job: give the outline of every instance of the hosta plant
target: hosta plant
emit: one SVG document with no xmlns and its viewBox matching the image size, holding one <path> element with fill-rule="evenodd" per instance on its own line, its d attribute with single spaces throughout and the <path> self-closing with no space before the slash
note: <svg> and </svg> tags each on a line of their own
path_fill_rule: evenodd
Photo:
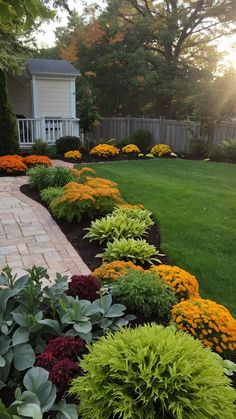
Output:
<svg viewBox="0 0 236 419">
<path fill-rule="evenodd" d="M 90 242 L 96 240 L 102 243 L 105 241 L 110 241 L 124 237 L 125 238 L 140 238 L 145 235 L 147 235 L 147 231 L 150 226 L 154 224 L 151 218 L 151 214 L 148 210 L 140 209 L 132 209 L 116 208 L 112 213 L 103 218 L 92 221 L 91 226 L 92 227 L 85 229 L 89 232 L 83 237 L 89 239 Z"/>
<path fill-rule="evenodd" d="M 173 307 L 172 312 L 172 318 L 179 329 L 192 334 L 196 338 L 200 340 L 205 346 L 209 346 L 213 350 L 221 354 L 225 357 L 230 358 L 236 355 L 236 321 L 232 316 L 227 308 L 210 300 L 198 298 L 194 300 L 189 300 L 183 301 Z"/>
<path fill-rule="evenodd" d="M 155 321 L 159 323 L 166 322 L 171 318 L 171 308 L 176 304 L 177 300 L 173 291 L 164 284 L 162 280 L 156 278 L 156 274 L 147 271 L 141 272 L 133 270 L 129 270 L 126 274 L 117 281 L 114 282 L 112 286 L 112 294 L 117 302 L 124 304 L 130 312 L 134 313 L 143 321 Z"/>
<path fill-rule="evenodd" d="M 224 371 L 221 359 L 207 348 L 203 348 L 200 342 L 194 339 L 188 334 L 178 333 L 171 327 L 164 328 L 155 324 L 136 327 L 135 329 L 125 329 L 114 334 L 109 334 L 103 337 L 89 348 L 89 354 L 85 355 L 81 363 L 85 374 L 73 380 L 70 393 L 80 401 L 79 411 L 83 419 L 95 418 L 100 419 L 116 418 L 154 419 L 158 418 L 195 419 L 211 418 L 218 419 L 226 418 L 231 419 L 235 418 L 235 407 L 236 393 L 230 385 L 230 379 L 224 375 Z"/>
<path fill-rule="evenodd" d="M 158 256 L 159 252 L 154 245 L 150 245 L 146 240 L 140 239 L 136 240 L 132 238 L 122 238 L 120 239 L 116 239 L 112 242 L 108 242 L 104 252 L 95 256 L 100 257 L 106 262 L 107 261 L 109 262 L 115 260 L 130 260 L 134 263 L 138 262 L 142 264 L 147 263 L 152 264 L 153 262 L 157 262 L 161 263 L 157 256 Z"/>
<path fill-rule="evenodd" d="M 142 267 L 136 265 L 130 261 L 129 262 L 121 261 L 114 261 L 112 262 L 103 264 L 94 271 L 93 274 L 97 278 L 104 283 L 109 282 L 115 281 L 126 274 L 131 270 L 136 270 L 140 272 L 144 271 Z"/>
</svg>

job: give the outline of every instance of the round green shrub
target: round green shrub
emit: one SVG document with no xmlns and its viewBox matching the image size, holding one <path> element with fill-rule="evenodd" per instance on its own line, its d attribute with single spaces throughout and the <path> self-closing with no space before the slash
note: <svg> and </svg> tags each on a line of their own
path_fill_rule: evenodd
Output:
<svg viewBox="0 0 236 419">
<path fill-rule="evenodd" d="M 80 150 L 81 148 L 81 142 L 79 137 L 73 136 L 64 136 L 66 137 L 62 137 L 56 140 L 56 148 L 58 155 L 64 156 L 65 153 L 72 150 Z"/>
<path fill-rule="evenodd" d="M 73 380 L 70 392 L 80 400 L 79 410 L 83 419 L 119 419 L 155 419 L 159 418 L 184 419 L 231 419 L 235 418 L 234 402 L 236 398 L 236 393 L 230 385 L 230 379 L 224 375 L 221 357 L 202 347 L 201 343 L 190 336 L 181 332 L 176 333 L 172 327 L 164 327 L 153 324 L 139 327 L 135 329 L 124 329 L 114 334 L 110 334 L 101 338 L 89 348 L 89 352 L 80 363 L 85 375 Z"/>
<path fill-rule="evenodd" d="M 151 133 L 147 130 L 141 128 L 137 130 L 129 136 L 129 143 L 135 144 L 136 145 L 143 151 L 145 151 L 150 148 L 150 146 L 153 142 L 153 137 Z"/>
<path fill-rule="evenodd" d="M 135 314 L 140 320 L 150 321 L 165 322 L 171 318 L 171 309 L 177 302 L 174 292 L 166 286 L 163 281 L 159 280 L 155 274 L 151 273 L 140 272 L 135 270 L 129 270 L 127 274 L 114 283 L 112 287 L 112 293 L 118 303 L 124 304 L 127 308 L 128 312 Z"/>
</svg>

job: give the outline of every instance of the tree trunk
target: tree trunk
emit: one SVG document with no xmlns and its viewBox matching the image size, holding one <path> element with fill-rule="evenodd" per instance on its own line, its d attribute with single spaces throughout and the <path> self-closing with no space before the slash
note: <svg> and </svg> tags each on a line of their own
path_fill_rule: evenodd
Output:
<svg viewBox="0 0 236 419">
<path fill-rule="evenodd" d="M 7 80 L 6 74 L 1 69 L 0 72 L 0 130 L 0 155 L 17 153 L 19 150 L 19 144 L 17 130 L 16 117 L 14 113 L 13 109 L 9 101 L 8 95 Z"/>
</svg>

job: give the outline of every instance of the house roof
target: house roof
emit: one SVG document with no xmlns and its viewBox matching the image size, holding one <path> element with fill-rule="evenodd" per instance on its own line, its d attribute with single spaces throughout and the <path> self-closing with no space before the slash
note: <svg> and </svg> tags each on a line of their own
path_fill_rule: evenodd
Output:
<svg viewBox="0 0 236 419">
<path fill-rule="evenodd" d="M 31 58 L 26 61 L 26 67 L 29 72 L 31 75 L 42 74 L 62 75 L 63 76 L 67 75 L 70 76 L 76 76 L 80 75 L 80 72 L 71 64 L 67 61 L 66 60 L 44 59 L 35 58 Z"/>
</svg>

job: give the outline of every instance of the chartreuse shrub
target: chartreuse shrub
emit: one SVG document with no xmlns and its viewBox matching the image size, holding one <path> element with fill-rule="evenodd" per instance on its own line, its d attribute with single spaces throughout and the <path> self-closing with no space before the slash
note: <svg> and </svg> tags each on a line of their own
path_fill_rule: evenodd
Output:
<svg viewBox="0 0 236 419">
<path fill-rule="evenodd" d="M 177 296 L 179 300 L 193 299 L 200 298 L 199 291 L 199 285 L 197 279 L 192 275 L 188 272 L 176 266 L 166 265 L 162 264 L 158 266 L 154 265 L 150 268 L 154 272 L 173 289 Z"/>
<path fill-rule="evenodd" d="M 236 321 L 232 316 L 227 308 L 210 300 L 198 298 L 194 300 L 189 300 L 183 301 L 172 308 L 172 318 L 179 329 L 191 333 L 196 338 L 200 340 L 205 346 L 209 346 L 215 351 L 229 358 L 236 354 Z"/>
<path fill-rule="evenodd" d="M 229 378 L 225 376 L 221 358 L 208 349 L 202 347 L 201 343 L 186 334 L 176 333 L 172 327 L 164 328 L 155 324 L 136 327 L 136 329 L 125 329 L 114 334 L 109 334 L 103 337 L 90 348 L 88 353 L 81 362 L 81 366 L 85 374 L 73 380 L 70 393 L 80 400 L 79 411 L 83 419 L 108 419 L 112 418 L 134 419 L 154 419 L 158 418 L 187 419 L 204 419 L 209 418 L 220 419 L 224 418 L 231 419 L 235 418 L 234 402 L 236 398 L 236 393 L 231 387 Z"/>
<path fill-rule="evenodd" d="M 126 274 L 130 270 L 136 270 L 140 272 L 144 271 L 142 267 L 136 265 L 130 261 L 129 262 L 121 261 L 114 261 L 112 262 L 103 264 L 93 272 L 93 275 L 103 282 L 110 282 L 115 281 Z"/>
<path fill-rule="evenodd" d="M 95 256 L 97 257 L 102 257 L 104 261 L 110 262 L 114 260 L 124 260 L 131 261 L 134 263 L 138 262 L 142 264 L 146 263 L 146 262 L 151 264 L 156 261 L 157 262 L 161 262 L 157 257 L 159 252 L 154 245 L 150 245 L 147 241 L 142 239 L 124 238 L 119 238 L 121 239 L 116 239 L 112 242 L 108 242 L 104 252 Z"/>
<path fill-rule="evenodd" d="M 147 321 L 156 321 L 160 323 L 168 320 L 171 316 L 171 308 L 176 304 L 177 300 L 173 291 L 164 284 L 162 280 L 158 280 L 155 273 L 147 272 L 141 272 L 134 270 L 129 270 L 127 273 L 112 285 L 112 294 L 118 302 L 125 305 L 129 311 Z"/>
<path fill-rule="evenodd" d="M 129 238 L 140 238 L 145 235 L 147 235 L 147 231 L 151 225 L 155 224 L 154 223 L 151 218 L 151 214 L 148 210 L 140 209 L 132 209 L 116 208 L 112 213 L 103 218 L 92 221 L 91 226 L 92 227 L 85 229 L 89 231 L 83 238 L 88 238 L 90 242 L 96 240 L 102 243 L 105 241 L 117 239 L 122 237 Z"/>
</svg>

